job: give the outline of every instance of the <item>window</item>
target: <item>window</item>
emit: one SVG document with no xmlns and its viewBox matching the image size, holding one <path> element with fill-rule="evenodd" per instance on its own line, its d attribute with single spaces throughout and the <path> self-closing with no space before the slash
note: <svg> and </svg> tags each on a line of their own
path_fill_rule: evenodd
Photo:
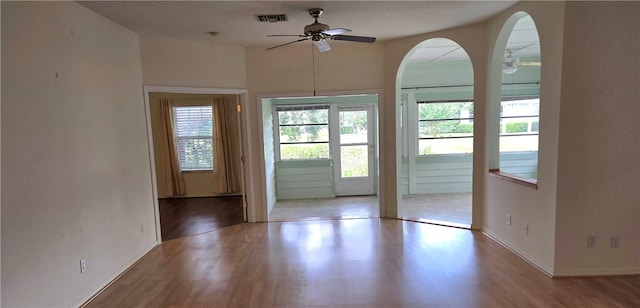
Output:
<svg viewBox="0 0 640 308">
<path fill-rule="evenodd" d="M 212 136 L 213 130 L 212 106 L 190 106 L 188 107 L 173 107 L 173 113 L 174 127 L 178 153 L 179 164 L 182 171 L 190 171 L 213 170 L 213 140 Z"/>
<path fill-rule="evenodd" d="M 511 98 L 505 97 L 501 103 L 500 124 L 500 152 L 534 151 L 538 151 L 539 109 L 540 101 L 538 97 L 522 98 Z"/>
<path fill-rule="evenodd" d="M 418 155 L 442 154 L 463 153 L 473 153 L 473 101 L 434 101 L 432 102 L 418 102 Z"/>
<path fill-rule="evenodd" d="M 281 160 L 292 159 L 310 159 L 329 158 L 329 133 L 328 116 L 329 106 L 325 105 L 314 105 L 312 106 L 279 106 L 276 108 L 278 121 L 280 158 Z"/>
</svg>

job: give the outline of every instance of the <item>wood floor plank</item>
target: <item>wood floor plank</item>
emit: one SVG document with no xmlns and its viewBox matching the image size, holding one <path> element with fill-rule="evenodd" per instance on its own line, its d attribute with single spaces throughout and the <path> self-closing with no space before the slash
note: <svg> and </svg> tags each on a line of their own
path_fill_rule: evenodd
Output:
<svg viewBox="0 0 640 308">
<path fill-rule="evenodd" d="M 401 306 L 429 307 L 640 307 L 640 276 L 551 279 L 500 245 L 479 232 L 390 219 L 337 220 L 241 224 L 199 235 L 168 241 L 157 247 L 135 266 L 90 303 L 88 307 L 395 307 Z"/>
</svg>

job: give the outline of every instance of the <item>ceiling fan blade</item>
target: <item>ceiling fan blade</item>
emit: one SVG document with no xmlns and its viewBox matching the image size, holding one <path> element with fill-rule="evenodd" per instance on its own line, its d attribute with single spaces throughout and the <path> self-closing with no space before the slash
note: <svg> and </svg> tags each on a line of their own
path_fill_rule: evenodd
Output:
<svg viewBox="0 0 640 308">
<path fill-rule="evenodd" d="M 267 37 L 306 37 L 306 35 L 291 35 L 277 34 L 273 34 L 271 35 L 267 35 Z"/>
<path fill-rule="evenodd" d="M 266 49 L 266 50 L 270 50 L 287 45 L 299 42 L 308 40 L 309 38 L 306 37 L 304 38 L 290 42 L 282 44 L 272 47 Z"/>
<path fill-rule="evenodd" d="M 335 35 L 331 36 L 331 39 L 336 40 L 349 41 L 356 42 L 371 43 L 375 42 L 376 38 L 374 37 L 353 36 L 345 35 Z"/>
<path fill-rule="evenodd" d="M 532 46 L 538 44 L 538 42 L 532 42 L 534 43 L 530 43 L 523 46 L 521 46 L 517 48 L 513 48 L 510 50 L 514 51 L 518 51 Z"/>
<path fill-rule="evenodd" d="M 331 36 L 343 34 L 351 31 L 350 29 L 340 28 L 333 28 L 335 29 L 331 29 L 321 32 L 327 35 L 331 35 Z"/>
</svg>

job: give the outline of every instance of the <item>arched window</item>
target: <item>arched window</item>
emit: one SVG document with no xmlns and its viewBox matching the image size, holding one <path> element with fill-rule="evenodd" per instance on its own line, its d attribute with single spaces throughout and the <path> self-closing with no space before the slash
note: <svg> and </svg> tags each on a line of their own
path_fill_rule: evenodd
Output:
<svg viewBox="0 0 640 308">
<path fill-rule="evenodd" d="M 533 183 L 537 182 L 538 158 L 538 144 L 540 127 L 539 123 L 540 111 L 540 84 L 542 61 L 541 62 L 540 42 L 536 26 L 531 16 L 523 12 L 518 12 L 509 19 L 503 27 L 494 52 L 501 55 L 501 64 L 494 61 L 494 65 L 500 65 L 501 82 L 499 100 L 499 106 L 494 106 L 495 113 L 499 111 L 499 116 L 493 117 L 499 121 L 498 136 L 498 166 L 500 174 L 526 180 Z"/>
</svg>

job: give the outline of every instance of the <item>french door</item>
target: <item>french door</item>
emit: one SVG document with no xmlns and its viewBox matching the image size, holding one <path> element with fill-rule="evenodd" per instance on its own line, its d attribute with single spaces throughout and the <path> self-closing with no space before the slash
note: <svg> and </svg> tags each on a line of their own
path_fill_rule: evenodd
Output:
<svg viewBox="0 0 640 308">
<path fill-rule="evenodd" d="M 334 126 L 334 136 L 338 136 L 332 143 L 332 149 L 334 165 L 334 174 L 335 192 L 337 196 L 360 195 L 368 195 L 375 194 L 374 185 L 374 179 L 375 171 L 374 167 L 375 153 L 375 147 L 374 138 L 375 134 L 373 106 L 369 105 L 354 107 L 340 107 L 333 113 L 335 121 L 332 122 L 338 124 Z"/>
</svg>

